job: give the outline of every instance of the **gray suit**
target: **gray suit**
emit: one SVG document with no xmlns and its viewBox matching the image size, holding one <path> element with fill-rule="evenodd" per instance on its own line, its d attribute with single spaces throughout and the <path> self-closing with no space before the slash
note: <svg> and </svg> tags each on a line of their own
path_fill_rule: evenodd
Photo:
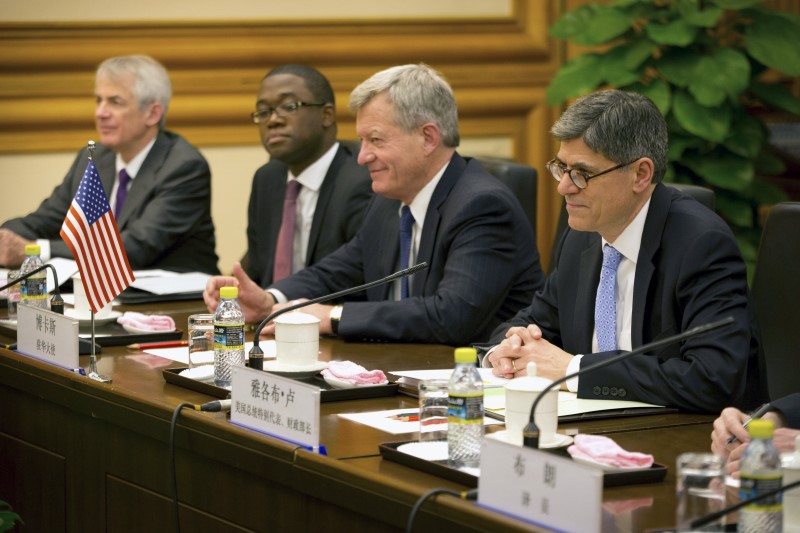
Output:
<svg viewBox="0 0 800 533">
<path fill-rule="evenodd" d="M 198 150 L 178 135 L 167 131 L 161 131 L 132 184 L 122 211 L 115 216 L 131 267 L 135 269 L 156 268 L 178 271 L 198 271 L 214 274 L 218 273 L 214 229 L 210 211 L 210 172 L 207 162 Z M 36 210 L 28 215 L 5 222 L 2 227 L 7 228 L 27 239 L 51 239 L 51 256 L 72 258 L 72 254 L 59 235 L 62 224 L 88 163 L 88 151 L 84 148 L 79 153 L 64 180 Z M 99 144 L 94 159 L 107 195 L 111 192 L 116 175 L 116 153 Z"/>
</svg>

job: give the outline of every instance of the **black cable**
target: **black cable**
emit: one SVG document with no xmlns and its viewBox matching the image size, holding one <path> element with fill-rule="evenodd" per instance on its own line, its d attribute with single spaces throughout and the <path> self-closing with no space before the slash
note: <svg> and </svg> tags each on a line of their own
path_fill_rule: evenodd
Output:
<svg viewBox="0 0 800 533">
<path fill-rule="evenodd" d="M 459 492 L 451 489 L 437 488 L 430 491 L 422 495 L 413 506 L 409 516 L 406 528 L 406 533 L 412 533 L 413 525 L 416 515 L 425 502 L 432 497 L 438 494 L 449 494 L 467 500 L 473 500 L 477 498 L 477 489 Z"/>
<path fill-rule="evenodd" d="M 170 466 L 173 489 L 173 501 L 175 520 L 175 529 L 176 533 L 180 533 L 179 508 L 175 454 L 174 435 L 178 417 L 182 409 L 187 407 L 192 409 L 196 408 L 194 404 L 185 402 L 178 405 L 173 413 L 170 427 L 169 440 L 169 452 Z"/>
</svg>

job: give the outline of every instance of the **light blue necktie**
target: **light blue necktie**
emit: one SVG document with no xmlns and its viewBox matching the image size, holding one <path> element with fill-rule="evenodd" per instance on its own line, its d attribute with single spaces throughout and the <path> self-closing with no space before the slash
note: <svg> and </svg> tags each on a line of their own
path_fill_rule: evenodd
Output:
<svg viewBox="0 0 800 533">
<path fill-rule="evenodd" d="M 400 225 L 400 270 L 405 269 L 409 267 L 409 261 L 411 248 L 412 234 L 412 227 L 414 223 L 414 219 L 408 206 L 403 206 L 401 210 Z M 409 276 L 401 278 L 401 299 L 405 299 L 409 297 Z"/>
<path fill-rule="evenodd" d="M 597 293 L 595 305 L 595 326 L 597 334 L 599 351 L 601 352 L 617 350 L 616 327 L 616 275 L 618 266 L 622 256 L 612 245 L 605 244 L 603 250 L 603 263 Z"/>
</svg>

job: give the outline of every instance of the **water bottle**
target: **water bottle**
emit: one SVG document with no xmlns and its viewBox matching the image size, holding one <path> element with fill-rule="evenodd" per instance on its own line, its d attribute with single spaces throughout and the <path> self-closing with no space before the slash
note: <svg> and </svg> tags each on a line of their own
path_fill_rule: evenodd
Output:
<svg viewBox="0 0 800 533">
<path fill-rule="evenodd" d="M 49 308 L 48 304 L 46 272 L 43 270 L 26 279 L 21 282 L 20 297 L 20 303 L 26 305 L 47 309 Z M 40 246 L 36 244 L 28 244 L 25 248 L 26 257 L 21 266 L 20 272 L 21 276 L 44 265 L 40 257 Z"/>
<path fill-rule="evenodd" d="M 740 499 L 746 499 L 781 487 L 783 474 L 780 455 L 772 441 L 774 424 L 771 420 L 753 419 L 748 427 L 750 439 L 741 461 L 740 472 Z M 782 495 L 780 494 L 755 502 L 742 508 L 739 515 L 738 533 L 780 533 L 782 529 Z"/>
<path fill-rule="evenodd" d="M 800 487 L 796 487 L 784 493 L 784 506 L 783 524 L 785 533 L 800 533 Z M 795 439 L 795 450 L 791 461 L 783 467 L 785 486 L 800 480 L 800 434 Z"/>
<path fill-rule="evenodd" d="M 244 315 L 238 302 L 238 288 L 230 286 L 220 287 L 220 303 L 214 315 L 214 372 L 215 384 L 220 387 L 230 388 L 232 379 L 232 367 L 236 365 L 245 366 L 245 352 Z"/>
<path fill-rule="evenodd" d="M 481 440 L 484 430 L 483 383 L 477 368 L 477 354 L 475 348 L 456 348 L 455 353 L 455 369 L 450 379 L 448 387 L 448 453 L 449 461 L 456 467 L 468 466 L 475 467 L 479 466 Z"/>
</svg>

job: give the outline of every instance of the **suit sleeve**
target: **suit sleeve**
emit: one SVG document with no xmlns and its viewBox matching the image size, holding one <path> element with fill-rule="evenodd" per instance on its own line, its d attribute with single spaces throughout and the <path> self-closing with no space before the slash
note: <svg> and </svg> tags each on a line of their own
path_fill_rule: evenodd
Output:
<svg viewBox="0 0 800 533">
<path fill-rule="evenodd" d="M 473 197 L 452 219 L 445 222 L 449 227 L 439 238 L 431 263 L 431 269 L 441 269 L 441 277 L 434 290 L 426 291 L 424 296 L 416 296 L 400 301 L 349 302 L 345 304 L 339 328 L 339 335 L 346 338 L 362 340 L 415 341 L 448 344 L 467 344 L 490 327 L 503 303 L 520 275 L 533 275 L 535 258 L 532 235 L 528 247 L 522 243 L 526 238 L 511 238 L 521 226 L 514 213 L 499 196 L 483 195 L 478 198 Z M 530 286 L 531 292 L 536 282 L 531 278 Z"/>
<path fill-rule="evenodd" d="M 82 151 L 76 158 L 64 179 L 40 205 L 35 211 L 23 217 L 12 219 L 4 223 L 2 227 L 10 230 L 27 239 L 51 239 L 51 255 L 55 257 L 72 257 L 72 254 L 60 238 L 60 230 L 70 205 L 75 195 L 87 163 L 86 157 Z M 81 162 L 83 162 L 83 168 L 79 168 Z"/>
<path fill-rule="evenodd" d="M 578 397 L 595 398 L 608 395 L 600 391 L 614 389 L 625 392 L 619 398 L 677 407 L 686 411 L 716 413 L 744 396 L 751 345 L 751 332 L 747 301 L 745 268 L 732 235 L 719 230 L 704 231 L 693 241 L 685 242 L 685 250 L 676 266 L 676 282 L 664 284 L 664 293 L 659 295 L 648 294 L 648 313 L 657 315 L 669 307 L 665 302 L 670 298 L 674 299 L 674 309 L 678 310 L 672 318 L 672 326 L 657 333 L 653 341 L 729 316 L 735 319 L 734 325 L 688 339 L 679 345 L 664 348 L 662 352 L 639 355 L 579 377 Z M 617 354 L 618 352 L 586 354 L 581 361 L 581 368 Z"/>
<path fill-rule="evenodd" d="M 794 429 L 800 429 L 800 393 L 794 393 L 774 401 L 770 402 L 773 409 L 780 412 L 786 422 L 786 427 Z"/>
</svg>

